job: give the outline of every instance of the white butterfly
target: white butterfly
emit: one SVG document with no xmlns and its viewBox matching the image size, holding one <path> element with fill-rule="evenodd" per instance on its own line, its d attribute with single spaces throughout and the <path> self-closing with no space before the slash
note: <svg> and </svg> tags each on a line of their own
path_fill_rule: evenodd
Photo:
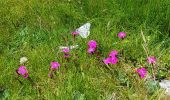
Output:
<svg viewBox="0 0 170 100">
<path fill-rule="evenodd" d="M 82 38 L 87 38 L 90 34 L 90 28 L 91 24 L 89 23 L 87 23 L 83 25 L 77 29 L 76 28 L 76 32 L 78 32 Z"/>
<path fill-rule="evenodd" d="M 72 49 L 78 48 L 78 45 L 73 45 L 75 46 L 59 46 L 59 48 L 60 50 L 68 48 L 71 50 Z"/>
</svg>

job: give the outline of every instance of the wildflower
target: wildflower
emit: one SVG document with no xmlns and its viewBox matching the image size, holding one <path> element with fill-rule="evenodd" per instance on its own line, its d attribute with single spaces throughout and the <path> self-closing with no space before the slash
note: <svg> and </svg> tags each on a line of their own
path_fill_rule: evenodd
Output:
<svg viewBox="0 0 170 100">
<path fill-rule="evenodd" d="M 79 32 L 75 31 L 71 33 L 73 36 L 74 34 L 74 36 L 79 34 Z"/>
<path fill-rule="evenodd" d="M 116 64 L 118 62 L 118 58 L 116 57 L 109 57 L 103 60 L 103 62 L 107 65 L 111 63 L 112 64 Z"/>
<path fill-rule="evenodd" d="M 48 77 L 51 78 L 52 78 L 54 73 L 56 70 L 57 69 L 59 68 L 60 64 L 57 62 L 51 62 L 51 66 L 49 70 Z"/>
<path fill-rule="evenodd" d="M 118 37 L 122 39 L 126 37 L 126 33 L 124 32 L 119 32 L 118 35 Z"/>
<path fill-rule="evenodd" d="M 17 73 L 21 75 L 25 78 L 28 78 L 28 72 L 25 66 L 21 66 L 17 69 Z"/>
<path fill-rule="evenodd" d="M 156 58 L 153 56 L 151 56 L 147 58 L 147 62 L 151 64 L 152 63 L 156 63 Z"/>
<path fill-rule="evenodd" d="M 51 62 L 51 70 L 56 70 L 60 65 L 58 62 Z"/>
<path fill-rule="evenodd" d="M 27 57 L 21 57 L 20 60 L 20 64 L 23 64 L 28 61 Z"/>
<path fill-rule="evenodd" d="M 52 78 L 53 75 L 50 73 L 48 75 L 49 78 Z"/>
<path fill-rule="evenodd" d="M 107 65 L 110 63 L 111 63 L 111 58 L 107 58 L 102 61 Z"/>
<path fill-rule="evenodd" d="M 147 73 L 147 70 L 144 68 L 140 68 L 136 70 L 138 74 L 139 74 L 141 78 L 145 78 Z"/>
<path fill-rule="evenodd" d="M 116 64 L 118 62 L 118 58 L 116 57 L 111 57 L 111 62 L 112 64 Z"/>
<path fill-rule="evenodd" d="M 76 35 L 79 35 L 79 32 L 75 31 L 71 33 L 73 36 L 74 42 L 76 38 Z"/>
<path fill-rule="evenodd" d="M 69 58 L 70 56 L 69 51 L 70 53 L 70 49 L 68 48 L 63 48 L 62 50 L 64 53 L 64 58 Z"/>
<path fill-rule="evenodd" d="M 88 51 L 88 53 L 94 53 L 95 52 L 95 48 L 89 48 Z"/>
<path fill-rule="evenodd" d="M 118 55 L 118 51 L 116 50 L 114 50 L 110 52 L 109 56 L 112 57 L 116 57 Z"/>
<path fill-rule="evenodd" d="M 93 40 L 90 40 L 88 43 L 89 48 L 96 48 L 97 46 L 97 42 Z"/>
<path fill-rule="evenodd" d="M 64 56 L 64 58 L 69 58 L 70 56 L 70 54 L 65 53 Z"/>
<path fill-rule="evenodd" d="M 93 40 L 90 40 L 88 43 L 88 48 L 89 46 L 88 51 L 88 53 L 94 53 L 97 47 L 97 42 Z"/>
<path fill-rule="evenodd" d="M 109 57 L 103 60 L 103 61 L 106 65 L 110 63 L 112 64 L 116 64 L 118 61 L 117 54 L 118 56 L 118 51 L 116 50 L 114 50 L 110 52 Z"/>
<path fill-rule="evenodd" d="M 66 53 L 70 52 L 70 49 L 69 48 L 65 48 L 61 50 L 63 51 L 62 52 Z"/>
</svg>

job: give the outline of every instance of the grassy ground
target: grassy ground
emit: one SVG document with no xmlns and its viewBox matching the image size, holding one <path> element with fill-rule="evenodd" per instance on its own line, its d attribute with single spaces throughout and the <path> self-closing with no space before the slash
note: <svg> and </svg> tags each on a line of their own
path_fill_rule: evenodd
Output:
<svg viewBox="0 0 170 100">
<path fill-rule="evenodd" d="M 157 79 L 167 78 L 167 80 L 170 76 L 168 72 L 170 68 L 170 0 L 0 0 L 0 73 L 1 71 L 0 80 L 0 99 L 9 100 L 33 100 L 37 99 L 54 100 L 106 100 L 114 96 L 120 100 L 145 100 L 149 99 L 152 100 L 159 99 L 162 92 L 158 89 L 153 90 L 148 89 L 143 79 L 140 78 L 129 66 L 133 68 L 145 67 L 149 66 L 146 61 L 147 56 L 143 46 L 144 42 L 141 35 L 141 31 L 142 29 L 147 42 L 148 54 L 157 57 L 157 66 L 158 64 L 157 75 Z M 36 85 L 32 85 L 30 81 L 21 77 L 20 78 L 23 84 L 20 84 L 16 79 L 16 75 L 15 70 L 20 66 L 19 59 L 25 55 L 29 60 L 26 65 L 30 76 Z M 107 57 L 109 52 L 114 49 L 119 51 L 123 48 L 124 50 L 124 57 L 119 57 L 119 62 L 115 65 L 110 66 L 112 70 L 108 70 L 101 60 Z M 90 36 L 86 39 L 82 39 L 81 37 L 76 37 L 76 41 L 73 43 L 70 33 L 86 22 L 92 23 Z M 72 56 L 69 61 L 62 58 L 62 53 L 58 51 L 58 46 L 63 45 L 72 45 L 74 44 L 78 44 L 79 48 L 71 51 Z M 87 42 L 90 40 L 96 40 L 98 44 L 98 50 L 102 53 L 100 58 L 87 54 Z M 51 61 L 58 61 L 61 65 L 59 71 L 57 71 L 56 76 L 52 79 L 48 78 L 48 71 Z M 124 30 L 127 34 L 127 38 L 121 40 L 117 37 L 117 33 Z"/>
</svg>

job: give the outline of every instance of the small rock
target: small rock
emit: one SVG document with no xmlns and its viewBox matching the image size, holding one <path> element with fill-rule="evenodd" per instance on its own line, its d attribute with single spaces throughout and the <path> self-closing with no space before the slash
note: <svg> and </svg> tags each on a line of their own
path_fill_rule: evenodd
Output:
<svg viewBox="0 0 170 100">
<path fill-rule="evenodd" d="M 21 57 L 20 60 L 20 64 L 23 64 L 28 61 L 27 57 Z"/>
<path fill-rule="evenodd" d="M 170 97 L 170 80 L 161 80 L 161 82 L 159 82 L 160 87 L 165 90 L 166 95 L 169 97 Z"/>
</svg>

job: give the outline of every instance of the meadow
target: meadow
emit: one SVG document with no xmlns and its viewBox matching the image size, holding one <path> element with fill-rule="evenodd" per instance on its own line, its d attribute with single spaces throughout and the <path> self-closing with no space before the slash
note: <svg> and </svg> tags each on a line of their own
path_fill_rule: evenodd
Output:
<svg viewBox="0 0 170 100">
<path fill-rule="evenodd" d="M 0 73 L 0 99 L 3 100 L 160 100 L 164 95 L 164 91 L 159 86 L 158 82 L 164 79 L 170 80 L 170 0 L 0 0 Z M 78 35 L 73 40 L 73 36 L 71 33 L 87 22 L 91 23 L 90 34 L 87 38 L 82 38 Z M 118 61 L 116 64 L 106 65 L 103 61 L 113 49 L 118 51 Z M 78 48 L 70 50 L 70 57 L 66 60 L 58 46 L 69 46 L 71 45 L 78 45 Z M 97 43 L 97 54 L 90 54 L 87 52 L 88 46 L 88 42 L 94 39 Z M 147 68 L 147 76 L 153 76 L 153 69 L 155 70 L 154 75 L 156 79 L 142 78 L 139 75 L 135 70 L 139 68 Z M 54 76 L 51 78 L 48 77 L 50 65 L 52 61 L 60 62 L 60 67 L 54 72 Z M 16 70 L 21 66 L 26 66 L 28 71 L 29 78 L 23 78 L 22 75 L 17 75 Z M 156 57 L 156 62 L 154 65 L 147 63 L 147 57 L 152 56 Z M 119 39 L 118 34 L 120 32 L 125 32 L 127 36 L 123 39 Z M 21 57 L 27 57 L 28 61 L 22 65 L 19 62 Z"/>
</svg>

